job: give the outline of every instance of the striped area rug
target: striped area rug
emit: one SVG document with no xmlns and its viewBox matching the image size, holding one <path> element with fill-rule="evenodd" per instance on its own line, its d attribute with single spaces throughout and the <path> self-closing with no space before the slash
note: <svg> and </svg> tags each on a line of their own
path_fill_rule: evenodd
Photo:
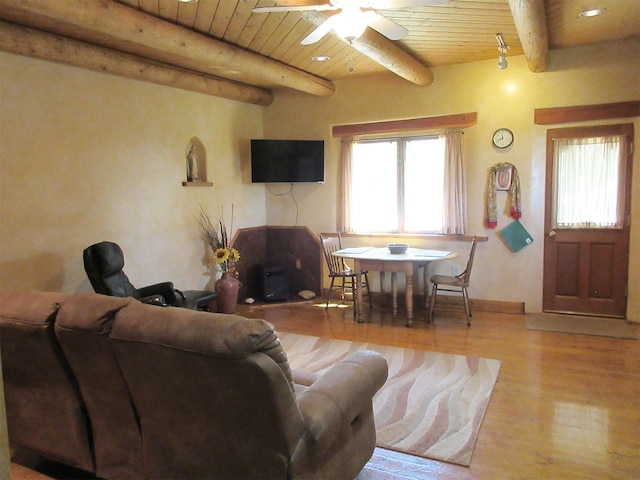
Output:
<svg viewBox="0 0 640 480">
<path fill-rule="evenodd" d="M 386 357 L 389 367 L 389 377 L 385 384 L 374 398 L 374 409 L 377 429 L 377 446 L 437 460 L 469 466 L 481 424 L 500 370 L 501 362 L 497 360 L 394 347 L 301 335 L 281 332 L 279 336 L 287 354 L 292 368 L 321 373 L 352 352 L 364 349 L 374 350 Z"/>
</svg>

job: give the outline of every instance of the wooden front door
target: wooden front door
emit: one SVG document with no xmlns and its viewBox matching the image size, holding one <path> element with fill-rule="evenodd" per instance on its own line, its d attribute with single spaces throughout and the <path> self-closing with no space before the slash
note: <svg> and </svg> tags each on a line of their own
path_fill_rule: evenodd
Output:
<svg viewBox="0 0 640 480">
<path fill-rule="evenodd" d="M 549 130 L 547 136 L 547 161 L 546 172 L 543 307 L 543 311 L 622 317 L 626 317 L 630 221 L 633 124 L 566 128 Z M 609 184 L 614 186 L 606 194 L 598 190 L 606 175 L 595 175 L 595 183 L 582 189 L 576 186 L 585 180 L 566 173 L 565 166 L 574 162 L 558 156 L 558 151 L 566 147 L 566 142 L 588 139 L 620 138 L 617 175 Z M 614 213 L 609 212 L 609 221 L 603 221 L 601 212 L 594 208 L 586 209 L 594 218 L 584 218 L 580 221 L 567 220 L 571 215 L 563 216 L 567 206 L 596 198 L 599 206 L 603 201 L 596 195 L 615 195 Z M 602 159 L 597 156 L 585 161 L 600 163 Z M 568 196 L 565 191 L 571 191 L 576 193 Z"/>
</svg>

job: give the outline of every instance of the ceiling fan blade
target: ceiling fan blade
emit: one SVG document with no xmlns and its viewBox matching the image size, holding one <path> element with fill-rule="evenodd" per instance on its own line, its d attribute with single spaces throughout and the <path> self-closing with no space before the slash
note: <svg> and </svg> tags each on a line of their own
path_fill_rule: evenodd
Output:
<svg viewBox="0 0 640 480">
<path fill-rule="evenodd" d="M 288 6 L 259 7 L 254 8 L 251 12 L 258 13 L 268 13 L 281 12 L 304 11 L 322 11 L 333 10 L 336 8 L 327 4 L 319 4 L 315 5 L 310 5 Z"/>
<path fill-rule="evenodd" d="M 306 37 L 301 41 L 301 45 L 309 45 L 317 42 L 329 32 L 333 27 L 336 17 L 332 16 L 325 21 L 321 24 Z"/>
<path fill-rule="evenodd" d="M 408 8 L 427 6 L 433 6 L 445 4 L 449 0 L 370 0 L 366 2 L 370 8 L 385 10 Z"/>
<path fill-rule="evenodd" d="M 374 14 L 368 25 L 372 28 L 388 38 L 392 40 L 399 40 L 406 37 L 409 33 L 407 29 L 399 25 L 391 20 L 376 12 L 370 12 Z"/>
</svg>

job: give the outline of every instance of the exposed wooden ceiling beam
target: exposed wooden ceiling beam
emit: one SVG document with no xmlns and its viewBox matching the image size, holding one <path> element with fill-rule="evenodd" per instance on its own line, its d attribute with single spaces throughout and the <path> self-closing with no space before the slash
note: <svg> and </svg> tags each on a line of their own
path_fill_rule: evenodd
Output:
<svg viewBox="0 0 640 480">
<path fill-rule="evenodd" d="M 201 74 L 177 68 L 124 53 L 61 36 L 5 22 L 0 21 L 0 49 L 12 53 L 39 58 L 51 61 L 85 68 L 101 72 L 183 89 L 200 93 L 263 106 L 269 106 L 273 100 L 273 93 L 269 90 L 214 78 Z"/>
<path fill-rule="evenodd" d="M 379 33 L 369 28 L 364 34 L 352 43 L 353 48 L 357 50 L 386 68 L 395 74 L 414 84 L 421 86 L 430 86 L 434 81 L 434 76 L 432 71 L 399 47 L 394 43 Z"/>
<path fill-rule="evenodd" d="M 332 82 L 240 48 L 222 42 L 110 0 L 85 0 L 78 2 L 39 0 L 0 0 L 0 18 L 21 24 L 28 14 L 31 19 L 36 15 L 38 24 L 26 25 L 84 41 L 106 45 L 143 57 L 213 76 L 267 88 L 282 86 L 319 96 L 332 96 L 336 89 Z"/>
<path fill-rule="evenodd" d="M 549 64 L 549 45 L 544 0 L 509 0 L 509 4 L 518 34 L 529 68 L 533 72 L 542 72 L 546 70 Z"/>
<path fill-rule="evenodd" d="M 397 75 L 419 86 L 430 86 L 434 81 L 434 76 L 431 70 L 400 48 L 393 42 L 371 28 L 367 28 L 362 36 L 351 43 L 352 47 Z M 329 16 L 321 12 L 310 11 L 303 14 L 304 18 L 316 25 L 323 23 Z M 349 43 L 345 40 L 342 41 Z"/>
</svg>

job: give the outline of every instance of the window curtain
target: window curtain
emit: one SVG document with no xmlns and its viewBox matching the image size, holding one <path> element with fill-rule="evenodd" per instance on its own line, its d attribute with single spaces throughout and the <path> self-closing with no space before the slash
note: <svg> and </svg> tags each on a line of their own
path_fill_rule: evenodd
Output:
<svg viewBox="0 0 640 480">
<path fill-rule="evenodd" d="M 351 209 L 351 192 L 352 162 L 353 138 L 349 137 L 343 137 L 341 141 L 339 164 L 338 193 L 338 206 L 337 211 L 338 215 L 337 222 L 338 231 L 343 232 L 352 232 L 350 213 Z"/>
<path fill-rule="evenodd" d="M 466 190 L 466 181 L 463 158 L 463 131 L 455 130 L 457 131 L 448 131 L 443 134 L 445 141 L 444 197 L 443 210 L 443 232 L 447 234 L 464 234 L 466 231 L 467 217 L 466 206 L 467 197 Z"/>
<path fill-rule="evenodd" d="M 619 195 L 619 188 L 621 184 L 620 169 L 621 136 L 609 137 L 554 139 L 554 203 L 555 207 L 553 225 L 560 228 L 610 228 L 621 225 L 621 207 L 619 199 L 624 198 L 624 194 Z"/>
</svg>

